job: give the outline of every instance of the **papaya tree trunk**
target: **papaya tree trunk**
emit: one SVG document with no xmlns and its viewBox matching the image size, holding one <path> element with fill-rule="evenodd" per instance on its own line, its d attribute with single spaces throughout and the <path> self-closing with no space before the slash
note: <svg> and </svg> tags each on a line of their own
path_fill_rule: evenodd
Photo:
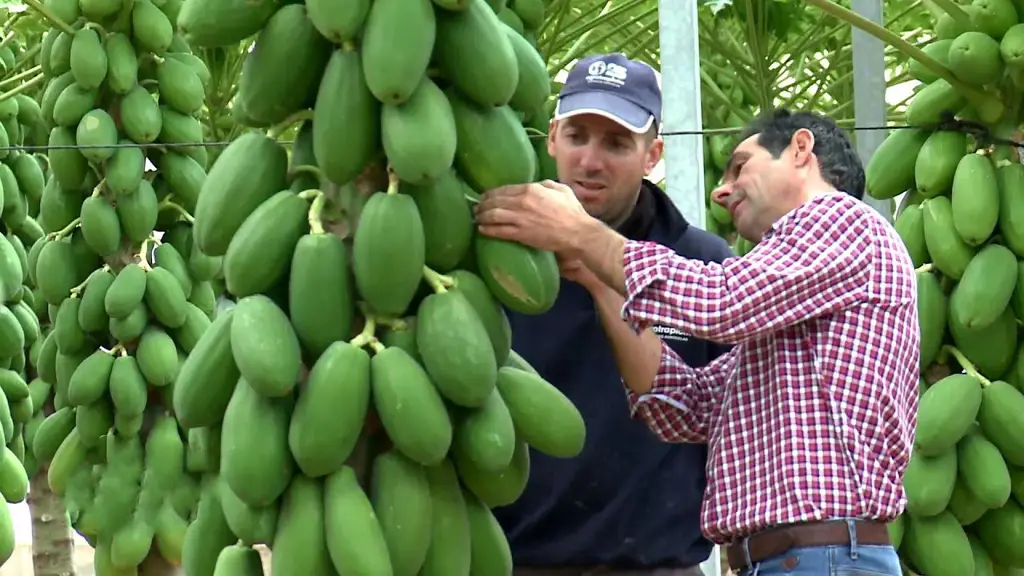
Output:
<svg viewBox="0 0 1024 576">
<path fill-rule="evenodd" d="M 27 498 L 32 520 L 32 551 L 34 576 L 74 576 L 76 572 L 74 561 L 74 543 L 65 508 L 60 498 L 50 490 L 47 480 L 46 468 L 43 468 L 33 476 Z"/>
</svg>

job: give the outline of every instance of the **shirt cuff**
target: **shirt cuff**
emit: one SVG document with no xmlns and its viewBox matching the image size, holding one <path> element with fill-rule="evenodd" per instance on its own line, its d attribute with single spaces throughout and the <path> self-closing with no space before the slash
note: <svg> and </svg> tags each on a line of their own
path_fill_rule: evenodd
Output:
<svg viewBox="0 0 1024 576">
<path fill-rule="evenodd" d="M 621 310 L 621 318 L 625 321 L 638 333 L 647 328 L 648 323 L 632 317 L 637 300 L 641 293 L 656 281 L 663 280 L 667 274 L 662 263 L 666 256 L 670 256 L 676 253 L 670 249 L 657 243 L 650 242 L 627 240 L 624 246 L 623 259 L 626 294 L 624 303 Z"/>
<path fill-rule="evenodd" d="M 647 393 L 639 394 L 632 391 L 626 384 L 624 379 L 621 380 L 626 396 L 631 418 L 636 418 L 636 413 L 641 405 L 666 395 L 676 389 L 679 385 L 662 376 L 677 373 L 685 364 L 668 345 L 662 342 L 661 353 L 659 367 L 653 385 Z"/>
</svg>

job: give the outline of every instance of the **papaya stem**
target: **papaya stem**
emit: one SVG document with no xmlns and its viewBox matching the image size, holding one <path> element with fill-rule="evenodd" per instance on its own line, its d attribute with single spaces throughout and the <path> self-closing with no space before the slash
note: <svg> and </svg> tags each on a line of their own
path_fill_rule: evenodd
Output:
<svg viewBox="0 0 1024 576">
<path fill-rule="evenodd" d="M 967 375 L 979 381 L 982 387 L 988 387 L 992 382 L 978 372 L 976 368 L 966 357 L 963 353 L 954 347 L 949 345 L 945 345 L 942 350 L 947 352 L 953 356 L 964 370 Z"/>
<path fill-rule="evenodd" d="M 102 37 L 106 36 L 106 32 L 103 27 L 99 24 L 94 22 L 89 22 L 83 25 L 83 29 L 92 29 L 98 33 Z"/>
<path fill-rule="evenodd" d="M 59 28 L 64 32 L 71 35 L 74 35 L 76 31 L 67 23 L 64 22 L 40 2 L 37 0 L 24 0 L 25 4 L 42 16 L 42 17 L 50 22 L 54 27 Z"/>
<path fill-rule="evenodd" d="M 93 277 L 99 274 L 108 272 L 110 268 L 109 264 L 104 264 L 100 269 L 95 270 L 81 283 L 70 290 L 71 298 L 76 298 L 86 287 Z"/>
<path fill-rule="evenodd" d="M 377 323 L 393 331 L 399 331 L 408 330 L 410 327 L 406 321 L 400 318 L 379 318 Z"/>
<path fill-rule="evenodd" d="M 375 335 L 377 322 L 375 317 L 371 314 L 364 314 L 364 325 L 360 333 L 349 342 L 356 346 L 361 347 L 372 344 L 370 343 L 376 340 Z"/>
<path fill-rule="evenodd" d="M 375 338 L 368 344 L 374 353 L 379 353 L 385 350 L 387 348 L 382 344 Z"/>
<path fill-rule="evenodd" d="M 352 52 L 356 51 L 356 47 L 355 43 L 349 40 L 342 42 L 341 47 L 345 52 Z"/>
<path fill-rule="evenodd" d="M 50 163 L 49 159 L 46 155 L 38 154 L 32 154 L 37 158 L 42 158 L 45 163 L 46 167 L 46 171 L 50 171 Z"/>
<path fill-rule="evenodd" d="M 970 16 L 963 10 L 952 0 L 932 0 L 933 3 L 953 18 L 958 24 L 970 25 Z"/>
<path fill-rule="evenodd" d="M 9 69 L 9 73 L 13 73 L 19 71 L 23 71 L 27 65 L 31 65 L 35 60 L 36 56 L 41 50 L 41 45 L 37 44 L 36 45 L 19 54 L 15 64 L 12 68 Z"/>
<path fill-rule="evenodd" d="M 310 165 L 300 165 L 289 170 L 288 176 L 289 182 L 293 181 L 299 174 L 308 174 L 314 176 L 321 185 L 321 189 L 323 187 L 324 179 L 322 173 L 318 167 Z"/>
<path fill-rule="evenodd" d="M 927 263 L 915 269 L 915 273 L 929 272 L 933 270 L 934 266 L 932 263 Z"/>
<path fill-rule="evenodd" d="M 408 328 L 407 323 L 400 318 L 375 314 L 371 311 L 367 303 L 360 300 L 357 304 L 357 308 L 364 317 L 373 317 L 378 326 L 384 326 L 392 330 L 403 330 Z"/>
<path fill-rule="evenodd" d="M 45 74 L 39 74 L 30 80 L 10 90 L 0 94 L 0 102 L 4 101 L 24 92 L 41 83 L 45 80 Z"/>
<path fill-rule="evenodd" d="M 3 25 L 3 29 L 4 33 L 10 32 L 13 27 L 26 12 L 17 12 L 12 14 L 10 18 L 5 21 Z"/>
<path fill-rule="evenodd" d="M 326 196 L 321 193 L 314 197 L 308 212 L 307 217 L 308 223 L 312 234 L 324 234 L 325 230 L 323 226 L 322 218 L 322 214 L 326 201 Z"/>
<path fill-rule="evenodd" d="M 399 193 L 400 179 L 389 164 L 386 169 L 388 178 L 388 185 L 386 193 L 389 195 L 395 195 Z"/>
<path fill-rule="evenodd" d="M 0 81 L 0 89 L 4 89 L 12 85 L 17 85 L 21 80 L 25 78 L 41 72 L 41 65 L 37 65 L 10 77 L 6 78 L 2 81 Z"/>
<path fill-rule="evenodd" d="M 105 178 L 103 178 L 94 188 L 91 194 L 91 198 L 98 198 L 103 195 L 103 190 L 105 183 Z"/>
<path fill-rule="evenodd" d="M 548 133 L 531 127 L 526 127 L 525 130 L 530 138 L 537 137 L 543 137 L 547 139 Z"/>
<path fill-rule="evenodd" d="M 181 215 L 184 220 L 190 224 L 194 224 L 194 217 L 190 214 L 182 207 L 175 203 L 165 199 L 158 206 L 158 210 L 166 208 L 172 209 L 176 211 Z"/>
<path fill-rule="evenodd" d="M 108 354 L 113 355 L 117 355 L 121 354 L 126 350 L 123 344 L 119 342 L 115 346 L 108 350 L 103 350 Z"/>
<path fill-rule="evenodd" d="M 58 240 L 65 237 L 72 232 L 80 225 L 81 221 L 81 217 L 77 217 L 70 222 L 67 226 L 60 230 L 47 235 L 48 239 L 53 240 Z"/>
<path fill-rule="evenodd" d="M 304 200 L 314 200 L 318 196 L 324 194 L 318 189 L 309 189 L 301 191 L 296 195 Z"/>
<path fill-rule="evenodd" d="M 452 278 L 441 274 L 433 270 L 429 266 L 424 266 L 423 271 L 424 278 L 435 293 L 444 293 L 453 286 L 454 282 Z"/>
<path fill-rule="evenodd" d="M 139 266 L 148 271 L 150 267 L 148 262 L 150 247 L 159 241 L 153 237 L 149 237 L 142 242 L 138 256 L 140 261 Z"/>
<path fill-rule="evenodd" d="M 269 128 L 267 134 L 269 138 L 277 139 L 285 132 L 294 125 L 307 120 L 311 120 L 313 116 L 313 112 L 310 110 L 301 110 L 301 111 L 294 113 L 278 124 Z"/>
<path fill-rule="evenodd" d="M 896 48 L 899 52 L 916 60 L 929 70 L 947 81 L 966 96 L 983 101 L 991 97 L 979 89 L 969 85 L 955 77 L 951 71 L 943 64 L 930 56 L 897 34 L 892 32 L 860 15 L 829 0 L 804 0 L 809 4 L 838 19 L 847 23 Z"/>
</svg>

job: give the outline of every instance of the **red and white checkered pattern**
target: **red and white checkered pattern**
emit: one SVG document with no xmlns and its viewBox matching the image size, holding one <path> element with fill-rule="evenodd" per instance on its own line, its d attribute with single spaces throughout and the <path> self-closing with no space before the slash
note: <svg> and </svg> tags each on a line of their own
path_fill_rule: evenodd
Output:
<svg viewBox="0 0 1024 576">
<path fill-rule="evenodd" d="M 627 297 L 622 316 L 638 330 L 653 325 L 671 326 L 702 339 L 737 344 L 731 351 L 700 370 L 689 367 L 667 347 L 663 347 L 662 367 L 650 393 L 639 397 L 628 391 L 632 415 L 641 417 L 665 442 L 708 442 L 707 485 L 702 512 L 702 528 L 709 539 L 720 544 L 781 524 L 847 517 L 889 520 L 901 513 L 906 502 L 901 480 L 911 454 L 917 412 L 919 339 L 915 270 L 905 247 L 891 225 L 869 207 L 846 194 L 820 195 L 781 218 L 751 253 L 715 264 L 686 259 L 654 243 L 628 242 L 625 251 Z"/>
</svg>

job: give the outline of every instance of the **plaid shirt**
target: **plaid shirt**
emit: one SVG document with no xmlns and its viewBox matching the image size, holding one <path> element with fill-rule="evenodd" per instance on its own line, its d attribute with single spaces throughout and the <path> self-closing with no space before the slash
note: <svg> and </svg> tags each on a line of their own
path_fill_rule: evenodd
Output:
<svg viewBox="0 0 1024 576">
<path fill-rule="evenodd" d="M 625 248 L 626 300 L 622 315 L 637 331 L 654 324 L 674 327 L 699 338 L 737 345 L 703 369 L 691 368 L 664 346 L 661 367 L 651 391 L 641 397 L 627 390 L 632 416 L 639 415 L 664 442 L 708 443 L 707 485 L 702 511 L 702 530 L 709 539 L 721 545 L 773 526 L 841 517 L 891 520 L 903 511 L 905 499 L 901 480 L 911 454 L 917 409 L 919 335 L 915 271 L 909 255 L 891 225 L 869 207 L 846 194 L 820 195 L 782 217 L 749 254 L 716 264 L 687 260 L 656 244 L 629 241 Z"/>
</svg>

